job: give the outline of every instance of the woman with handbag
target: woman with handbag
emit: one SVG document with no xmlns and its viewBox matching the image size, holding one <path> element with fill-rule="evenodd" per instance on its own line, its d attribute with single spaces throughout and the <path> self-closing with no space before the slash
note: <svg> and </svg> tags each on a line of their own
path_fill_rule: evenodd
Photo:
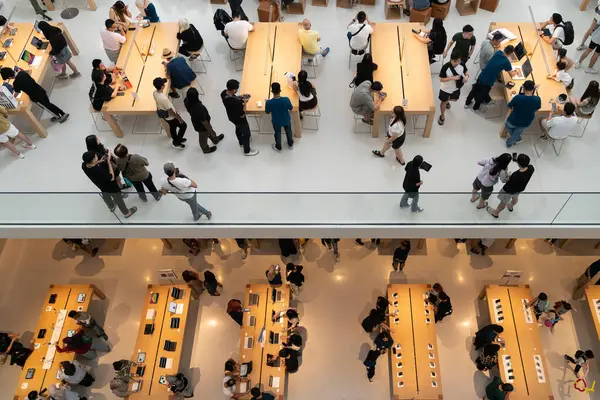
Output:
<svg viewBox="0 0 600 400">
<path fill-rule="evenodd" d="M 70 76 L 72 78 L 80 77 L 81 75 L 74 63 L 71 62 L 72 54 L 68 46 L 65 38 L 60 28 L 52 26 L 47 21 L 39 21 L 38 26 L 43 34 L 50 43 L 51 49 L 49 54 L 50 54 L 55 64 L 62 65 L 61 72 L 56 78 L 65 79 L 68 77 L 66 73 L 66 64 L 71 68 L 73 72 Z"/>
<path fill-rule="evenodd" d="M 405 165 L 403 154 L 401 148 L 405 140 L 405 126 L 407 122 L 403 106 L 395 106 L 393 110 L 394 116 L 390 122 L 388 133 L 386 135 L 386 140 L 381 150 L 373 150 L 372 153 L 377 156 L 384 157 L 386 152 L 390 147 L 393 148 L 396 155 L 396 159 L 401 165 Z"/>
</svg>

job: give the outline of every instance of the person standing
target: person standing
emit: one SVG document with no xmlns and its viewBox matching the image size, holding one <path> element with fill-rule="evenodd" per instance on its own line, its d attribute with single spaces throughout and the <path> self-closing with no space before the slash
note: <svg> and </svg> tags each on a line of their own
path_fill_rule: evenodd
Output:
<svg viewBox="0 0 600 400">
<path fill-rule="evenodd" d="M 199 299 L 200 294 L 204 291 L 205 287 L 204 288 L 204 283 L 200 278 L 199 274 L 194 271 L 190 270 L 185 270 L 182 274 L 182 279 L 185 281 L 192 291 L 194 298 Z"/>
<path fill-rule="evenodd" d="M 456 102 L 460 97 L 461 89 L 468 80 L 469 76 L 468 70 L 465 65 L 460 62 L 460 52 L 455 50 L 451 53 L 451 57 L 450 61 L 443 65 L 439 73 L 440 85 L 440 89 L 438 97 L 440 101 L 440 115 L 438 119 L 438 124 L 442 126 L 445 122 L 445 114 L 446 110 L 451 108 L 450 102 Z"/>
<path fill-rule="evenodd" d="M 553 110 L 549 112 L 548 117 L 540 120 L 540 124 L 543 133 L 541 137 L 544 141 L 549 138 L 557 140 L 561 140 L 566 138 L 573 133 L 577 124 L 577 118 L 575 114 L 576 107 L 572 102 L 566 102 L 563 107 L 564 115 L 553 117 Z"/>
<path fill-rule="evenodd" d="M 193 215 L 194 221 L 198 221 L 202 215 L 206 216 L 209 221 L 212 217 L 212 213 L 197 203 L 197 183 L 184 175 L 179 173 L 179 170 L 173 163 L 169 162 L 163 165 L 163 169 L 166 175 L 161 184 L 161 193 L 164 195 L 170 192 L 174 194 L 180 200 L 186 203 L 190 206 Z"/>
<path fill-rule="evenodd" d="M 424 210 L 418 206 L 419 194 L 419 189 L 423 183 L 420 177 L 420 168 L 423 162 L 423 157 L 417 154 L 412 161 L 408 162 L 405 168 L 406 173 L 404 179 L 403 185 L 404 193 L 400 202 L 400 207 L 405 208 L 409 207 L 408 198 L 412 199 L 411 210 L 413 212 L 421 212 Z"/>
<path fill-rule="evenodd" d="M 529 308 L 533 307 L 533 309 L 536 319 L 536 321 L 539 320 L 540 316 L 545 313 L 549 311 L 549 302 L 547 294 L 543 292 L 540 292 L 537 297 L 528 302 L 527 307 Z"/>
<path fill-rule="evenodd" d="M 67 44 L 67 42 L 60 28 L 51 25 L 45 21 L 40 21 L 37 26 L 42 32 L 45 37 L 50 43 L 51 49 L 49 53 L 54 63 L 62 66 L 61 73 L 56 77 L 59 79 L 65 79 L 68 77 L 66 73 L 66 66 L 68 65 L 73 72 L 70 76 L 72 78 L 76 78 L 82 76 L 75 65 L 71 60 L 72 54 Z"/>
<path fill-rule="evenodd" d="M 435 323 L 440 322 L 447 316 L 452 314 L 453 311 L 449 296 L 443 291 L 439 293 L 438 299 L 439 299 L 437 304 L 434 308 Z"/>
<path fill-rule="evenodd" d="M 487 205 L 487 201 L 492 194 L 494 185 L 500 180 L 505 183 L 508 178 L 508 166 L 512 160 L 512 156 L 508 153 L 504 153 L 498 157 L 491 157 L 477 162 L 482 168 L 472 184 L 473 189 L 472 190 L 471 202 L 473 203 L 480 199 L 476 209 L 484 209 Z"/>
<path fill-rule="evenodd" d="M 144 184 L 156 201 L 159 201 L 162 195 L 155 186 L 152 179 L 152 174 L 145 168 L 150 165 L 147 159 L 138 154 L 129 154 L 127 146 L 119 144 L 114 148 L 114 153 L 116 157 L 116 163 L 122 173 L 123 177 L 129 180 L 133 185 L 142 201 L 146 202 L 147 200 L 146 192 L 144 190 Z"/>
<path fill-rule="evenodd" d="M 495 218 L 498 218 L 500 212 L 506 208 L 511 212 L 513 211 L 515 206 L 518 202 L 519 195 L 525 190 L 536 168 L 530 165 L 530 157 L 524 154 L 519 154 L 517 158 L 517 162 L 519 169 L 511 174 L 508 180 L 498 194 L 498 198 L 500 203 L 495 210 L 490 206 L 486 207 L 487 212 Z"/>
<path fill-rule="evenodd" d="M 83 329 L 80 329 L 70 337 L 64 337 L 62 341 L 64 345 L 62 348 L 56 344 L 56 351 L 59 353 L 75 353 L 87 359 L 94 359 L 98 356 L 97 351 L 106 352 L 110 352 L 110 347 L 104 342 L 94 342 L 93 339 L 85 335 Z"/>
<path fill-rule="evenodd" d="M 511 112 L 506 121 L 505 128 L 510 136 L 506 141 L 506 147 L 509 148 L 522 142 L 521 136 L 523 132 L 534 121 L 536 112 L 541 108 L 541 97 L 534 95 L 535 85 L 532 80 L 527 80 L 522 84 L 523 92 L 513 97 L 507 105 Z"/>
<path fill-rule="evenodd" d="M 244 155 L 247 156 L 256 156 L 260 151 L 251 149 L 250 145 L 251 137 L 251 131 L 246 117 L 245 106 L 249 96 L 237 96 L 236 94 L 239 89 L 239 81 L 232 79 L 226 83 L 226 90 L 221 91 L 221 98 L 226 110 L 228 118 L 235 126 L 236 135 L 240 147 L 243 147 Z"/>
<path fill-rule="evenodd" d="M 504 37 L 500 32 L 496 32 L 491 39 L 487 39 L 482 42 L 479 53 L 479 64 L 481 70 L 483 70 L 491 58 L 493 57 L 497 50 L 499 48 Z"/>
<path fill-rule="evenodd" d="M 269 267 L 269 269 L 265 271 L 265 274 L 270 286 L 273 287 L 280 287 L 282 284 L 282 279 L 281 275 L 280 266 L 278 265 L 273 265 Z"/>
<path fill-rule="evenodd" d="M 508 57 L 514 53 L 514 47 L 511 45 L 505 47 L 504 51 L 497 50 L 482 70 L 478 78 L 466 99 L 465 108 L 469 108 L 473 99 L 475 100 L 473 107 L 473 111 L 479 111 L 481 103 L 486 104 L 492 102 L 489 94 L 499 75 L 503 71 L 507 71 L 511 77 L 516 75 L 517 71 L 512 69 L 511 63 Z M 486 111 L 484 109 L 480 111 Z"/>
<path fill-rule="evenodd" d="M 21 92 L 26 93 L 33 102 L 44 109 L 50 112 L 53 116 L 51 119 L 52 122 L 56 122 L 63 123 L 69 118 L 69 114 L 66 113 L 54 104 L 50 102 L 49 98 L 45 89 L 36 82 L 27 72 L 21 69 L 16 75 L 12 68 L 4 67 L 0 69 L 0 75 L 5 82 L 14 78 L 12 85 L 16 96 Z"/>
<path fill-rule="evenodd" d="M 293 297 L 297 296 L 300 292 L 305 280 L 304 274 L 302 274 L 303 266 L 299 265 L 296 265 L 292 263 L 288 263 L 286 267 L 286 278 L 290 286 L 291 292 Z"/>
<path fill-rule="evenodd" d="M 367 372 L 367 377 L 370 383 L 373 383 L 373 380 L 375 373 L 376 364 L 377 360 L 382 353 L 379 351 L 375 349 L 371 349 L 368 353 L 364 361 L 363 360 L 363 364 L 366 368 Z"/>
<path fill-rule="evenodd" d="M 281 141 L 281 130 L 284 129 L 286 133 L 287 142 L 289 150 L 293 150 L 294 141 L 293 138 L 291 124 L 291 118 L 289 112 L 293 110 L 293 106 L 289 98 L 281 96 L 281 85 L 277 82 L 273 82 L 271 85 L 271 91 L 274 97 L 266 101 L 265 106 L 265 114 L 271 114 L 271 116 L 274 133 L 275 143 L 272 144 L 272 148 L 277 152 L 281 152 L 282 148 Z"/>
<path fill-rule="evenodd" d="M 242 260 L 246 259 L 248 255 L 248 250 L 250 246 L 248 239 L 240 238 L 236 238 L 235 240 L 237 245 L 242 251 Z"/>
<path fill-rule="evenodd" d="M 100 189 L 102 198 L 112 213 L 117 206 L 123 214 L 125 218 L 129 218 L 137 211 L 137 207 L 128 208 L 123 199 L 123 195 L 116 179 L 112 164 L 112 156 L 109 151 L 104 161 L 99 162 L 97 154 L 91 151 L 86 151 L 82 157 L 82 170 L 91 181 Z"/>
<path fill-rule="evenodd" d="M 241 301 L 237 299 L 232 299 L 228 302 L 226 311 L 229 316 L 241 327 L 243 326 L 243 317 L 244 313 Z"/>
<path fill-rule="evenodd" d="M 24 142 L 23 147 L 27 149 L 35 149 L 37 148 L 27 136 L 23 134 L 13 125 L 9 119 L 9 115 L 6 109 L 2 106 L 0 106 L 0 144 L 7 148 L 20 159 L 26 158 L 14 145 L 10 139 L 15 139 L 17 138 Z"/>
<path fill-rule="evenodd" d="M 564 356 L 565 360 L 575 365 L 574 372 L 575 376 L 577 376 L 581 368 L 585 366 L 587 371 L 589 369 L 588 360 L 595 358 L 594 353 L 590 350 L 582 351 L 584 350 L 577 350 L 573 358 L 566 354 Z"/>
<path fill-rule="evenodd" d="M 585 288 L 590 285 L 600 285 L 600 280 L 597 278 L 600 278 L 599 271 L 600 273 L 600 259 L 591 264 L 577 280 L 577 285 L 574 291 L 573 295 L 573 299 L 577 300 L 583 297 L 585 292 Z"/>
<path fill-rule="evenodd" d="M 39 0 L 30 0 L 30 2 L 32 6 L 35 11 L 36 15 L 41 15 L 42 18 L 47 21 L 52 21 L 52 18 L 47 15 L 46 12 L 47 10 L 42 8 L 39 3 Z"/>
<path fill-rule="evenodd" d="M 101 31 L 101 37 L 104 49 L 109 60 L 116 64 L 118 60 L 120 53 L 122 45 L 126 42 L 125 32 L 121 31 L 115 21 L 111 19 L 107 19 L 105 22 L 105 29 Z"/>
<path fill-rule="evenodd" d="M 396 159 L 401 165 L 405 165 L 405 163 L 401 147 L 404 143 L 405 139 L 405 126 L 407 122 L 403 106 L 395 106 L 393 110 L 394 118 L 391 119 L 388 132 L 386 135 L 386 140 L 381 150 L 373 150 L 372 153 L 377 156 L 384 157 L 386 152 L 390 147 L 394 149 Z"/>
<path fill-rule="evenodd" d="M 188 379 L 184 375 L 183 373 L 178 373 L 174 375 L 165 375 L 165 383 L 162 385 L 167 386 L 169 391 L 177 395 L 180 395 L 185 398 L 189 398 L 194 397 L 193 387 L 189 383 Z"/>
<path fill-rule="evenodd" d="M 327 239 L 321 239 L 322 244 L 328 248 L 328 250 L 333 250 L 334 257 L 336 261 L 340 262 L 340 255 L 338 247 L 339 238 L 331 238 Z"/>
<path fill-rule="evenodd" d="M 462 32 L 456 33 L 448 43 L 443 53 L 443 57 L 446 58 L 450 49 L 455 43 L 456 45 L 453 51 L 458 51 L 461 60 L 460 62 L 464 67 L 470 58 L 474 50 L 476 43 L 476 39 L 474 35 L 474 29 L 471 25 L 467 24 L 462 28 Z"/>
<path fill-rule="evenodd" d="M 97 338 L 103 338 L 104 340 L 108 340 L 108 336 L 104 330 L 92 317 L 90 313 L 82 311 L 70 310 L 67 317 L 74 319 L 76 323 L 79 326 L 86 329 L 91 329 L 95 334 Z"/>
<path fill-rule="evenodd" d="M 208 146 L 208 138 L 215 145 L 225 138 L 223 134 L 217 135 L 211 124 L 211 118 L 207 109 L 199 98 L 199 91 L 193 87 L 187 91 L 184 101 L 184 105 L 191 117 L 193 127 L 198 133 L 200 147 L 205 154 L 213 153 L 217 150 L 217 146 Z"/>
<path fill-rule="evenodd" d="M 204 272 L 204 286 L 209 294 L 212 296 L 220 296 L 220 291 L 223 286 L 216 278 L 216 276 L 210 271 L 208 270 Z"/>
<path fill-rule="evenodd" d="M 439 18 L 434 18 L 431 30 L 422 30 L 418 32 L 412 32 L 414 38 L 427 45 L 430 65 L 436 61 L 436 56 L 443 54 L 447 41 L 447 35 L 443 24 L 443 20 Z"/>
<path fill-rule="evenodd" d="M 410 240 L 406 240 L 402 239 L 400 243 L 399 247 L 396 248 L 394 252 L 392 265 L 395 271 L 403 271 L 409 254 L 411 249 L 411 245 Z"/>
<path fill-rule="evenodd" d="M 490 344 L 497 340 L 500 334 L 504 332 L 503 326 L 495 324 L 491 324 L 485 326 L 476 332 L 474 339 L 474 346 L 476 350 L 482 349 L 485 345 Z"/>
<path fill-rule="evenodd" d="M 187 139 L 184 138 L 187 127 L 187 125 L 179 112 L 174 106 L 167 95 L 164 92 L 164 90 L 167 79 L 158 77 L 153 80 L 153 85 L 156 90 L 152 93 L 157 106 L 157 115 L 161 118 L 165 120 L 169 127 L 170 134 L 172 141 L 172 147 L 178 149 L 182 150 L 186 147 L 184 143 Z"/>
</svg>

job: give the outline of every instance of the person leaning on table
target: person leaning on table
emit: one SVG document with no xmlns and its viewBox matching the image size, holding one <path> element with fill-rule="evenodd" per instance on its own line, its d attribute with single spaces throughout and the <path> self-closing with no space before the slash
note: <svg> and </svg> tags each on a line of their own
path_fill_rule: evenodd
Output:
<svg viewBox="0 0 600 400">
<path fill-rule="evenodd" d="M 119 30 L 114 20 L 108 18 L 105 22 L 105 29 L 100 33 L 104 49 L 109 60 L 116 64 L 117 63 L 122 46 L 127 40 L 124 32 Z"/>
<path fill-rule="evenodd" d="M 428 52 L 430 65 L 435 62 L 435 56 L 443 53 L 447 42 L 447 35 L 443 24 L 443 20 L 439 18 L 435 18 L 433 21 L 431 30 L 422 30 L 418 33 L 412 32 L 413 36 L 420 41 L 428 46 Z"/>
<path fill-rule="evenodd" d="M 543 41 L 549 44 L 551 44 L 553 49 L 556 50 L 562 48 L 563 44 L 565 40 L 565 28 L 561 14 L 553 13 L 549 20 L 541 23 L 539 23 L 538 33 Z M 546 28 L 548 25 L 553 29 Z"/>
<path fill-rule="evenodd" d="M 59 79 L 65 79 L 68 77 L 66 73 L 66 66 L 68 65 L 73 72 L 70 76 L 72 78 L 80 77 L 81 75 L 74 63 L 71 61 L 72 53 L 68 46 L 67 42 L 60 28 L 51 25 L 44 21 L 40 21 L 37 26 L 42 32 L 45 37 L 50 43 L 51 49 L 49 53 L 57 65 L 62 65 L 62 69 L 60 74 L 56 76 Z"/>
<path fill-rule="evenodd" d="M 197 203 L 197 194 L 196 192 L 197 186 L 196 182 L 179 173 L 179 170 L 173 163 L 169 162 L 164 165 L 163 169 L 166 175 L 161 184 L 161 192 L 164 196 L 169 192 L 173 193 L 180 200 L 187 203 L 190 207 L 193 215 L 194 221 L 198 221 L 203 214 L 210 220 L 213 214 Z"/>
<path fill-rule="evenodd" d="M 129 24 L 132 18 L 132 15 L 127 5 L 122 1 L 120 0 L 115 2 L 113 6 L 109 10 L 109 18 L 115 22 L 120 30 L 125 34 L 129 28 Z"/>
<path fill-rule="evenodd" d="M 178 56 L 174 57 L 173 53 L 170 49 L 166 48 L 162 50 L 162 57 L 166 60 L 162 62 L 165 67 L 167 78 L 170 78 L 170 91 L 169 96 L 175 98 L 180 98 L 179 94 L 177 93 L 177 89 L 182 89 L 191 85 L 196 78 L 196 73 L 191 68 L 184 58 Z"/>
<path fill-rule="evenodd" d="M 378 80 L 372 83 L 369 81 L 363 81 L 353 92 L 350 101 L 350 106 L 355 115 L 363 115 L 362 122 L 373 125 L 374 114 L 380 107 L 381 102 L 386 98 L 380 94 L 384 86 Z"/>
<path fill-rule="evenodd" d="M 510 394 L 514 391 L 514 387 L 508 383 L 503 383 L 500 377 L 495 376 L 491 382 L 487 385 L 485 390 L 486 394 L 483 399 L 486 400 L 505 400 L 509 398 Z"/>
</svg>

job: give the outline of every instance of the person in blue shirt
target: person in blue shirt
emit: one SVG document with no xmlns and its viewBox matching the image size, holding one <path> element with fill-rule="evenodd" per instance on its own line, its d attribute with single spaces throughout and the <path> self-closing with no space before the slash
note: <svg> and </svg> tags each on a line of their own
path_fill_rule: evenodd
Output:
<svg viewBox="0 0 600 400">
<path fill-rule="evenodd" d="M 497 50 L 481 72 L 475 84 L 473 84 L 472 88 L 466 100 L 465 108 L 469 108 L 474 98 L 475 102 L 472 109 L 477 112 L 482 112 L 485 110 L 480 110 L 480 105 L 483 103 L 488 104 L 491 100 L 489 93 L 499 75 L 503 70 L 508 72 L 512 78 L 518 71 L 513 71 L 511 63 L 508 57 L 514 53 L 514 46 L 510 45 L 505 47 L 504 51 Z"/>
<path fill-rule="evenodd" d="M 523 92 L 513 97 L 511 101 L 507 105 L 512 111 L 505 123 L 505 127 L 509 134 L 509 138 L 505 141 L 508 149 L 515 144 L 522 142 L 521 136 L 524 130 L 532 123 L 535 118 L 536 111 L 541 108 L 541 100 L 539 96 L 534 95 L 535 85 L 532 80 L 528 80 L 523 83 L 522 88 Z"/>
<path fill-rule="evenodd" d="M 136 0 L 135 4 L 140 11 L 142 18 L 149 21 L 149 22 L 154 23 L 161 22 L 157 14 L 154 4 L 149 0 Z"/>
<path fill-rule="evenodd" d="M 281 97 L 281 85 L 277 82 L 273 82 L 271 85 L 271 90 L 273 94 L 273 98 L 266 101 L 265 113 L 271 114 L 274 133 L 275 142 L 272 147 L 276 152 L 281 152 L 282 148 L 281 141 L 281 128 L 285 129 L 288 146 L 289 150 L 293 150 L 294 142 L 291 127 L 291 118 L 289 113 L 293 108 L 291 101 L 288 97 Z"/>
<path fill-rule="evenodd" d="M 250 393 L 252 396 L 251 400 L 275 400 L 275 397 L 271 394 L 263 392 L 262 393 L 258 387 L 255 387 L 251 389 Z"/>
<path fill-rule="evenodd" d="M 169 94 L 170 97 L 176 98 L 180 97 L 176 90 L 177 89 L 182 89 L 190 85 L 196 78 L 196 73 L 191 68 L 183 57 L 173 57 L 172 51 L 166 48 L 163 51 L 163 58 L 167 60 L 162 62 L 165 65 L 167 77 L 171 80 L 171 91 Z"/>
</svg>

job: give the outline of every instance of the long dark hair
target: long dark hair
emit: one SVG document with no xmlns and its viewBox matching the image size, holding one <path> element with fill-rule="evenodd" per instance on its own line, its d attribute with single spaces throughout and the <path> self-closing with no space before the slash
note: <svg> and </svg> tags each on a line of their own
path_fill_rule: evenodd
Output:
<svg viewBox="0 0 600 400">
<path fill-rule="evenodd" d="M 187 90 L 186 97 L 184 100 L 184 104 L 188 112 L 191 114 L 192 107 L 201 102 L 199 98 L 199 93 L 197 89 L 193 87 Z"/>
<path fill-rule="evenodd" d="M 366 67 L 370 67 L 374 64 L 371 53 L 365 53 L 362 60 L 361 59 L 360 64 Z"/>
<path fill-rule="evenodd" d="M 85 139 L 86 146 L 88 151 L 91 151 L 97 153 L 103 154 L 107 153 L 107 149 L 106 149 L 101 142 L 100 144 L 96 135 L 88 135 Z"/>
<path fill-rule="evenodd" d="M 431 31 L 445 31 L 443 24 L 443 20 L 439 18 L 434 18 Z"/>
<path fill-rule="evenodd" d="M 38 24 L 39 29 L 40 29 L 45 37 L 50 41 L 57 35 L 62 31 L 60 29 L 49 24 L 45 21 L 40 21 Z"/>
<path fill-rule="evenodd" d="M 298 87 L 299 91 L 304 97 L 308 97 L 311 95 L 312 85 L 307 79 L 308 77 L 307 73 L 305 70 L 301 70 L 298 74 Z"/>
<path fill-rule="evenodd" d="M 396 106 L 393 108 L 394 118 L 390 125 L 391 126 L 400 121 L 404 124 L 405 126 L 407 121 L 405 115 L 404 108 L 401 106 Z"/>
<path fill-rule="evenodd" d="M 112 7 L 119 18 L 120 22 L 125 22 L 126 20 L 124 12 L 126 8 L 126 7 L 123 1 L 119 0 L 120 1 L 116 1 Z"/>
<path fill-rule="evenodd" d="M 586 100 L 584 99 L 590 98 L 590 102 L 588 103 L 592 106 L 596 106 L 599 103 L 600 99 L 600 89 L 598 81 L 594 80 L 588 84 L 588 86 L 583 94 L 581 98 L 581 101 Z"/>
<path fill-rule="evenodd" d="M 499 156 L 500 157 L 494 158 L 494 166 L 490 169 L 489 173 L 492 177 L 496 175 L 502 171 L 507 169 L 509 164 L 512 160 L 512 156 L 508 153 L 504 153 Z"/>
</svg>

